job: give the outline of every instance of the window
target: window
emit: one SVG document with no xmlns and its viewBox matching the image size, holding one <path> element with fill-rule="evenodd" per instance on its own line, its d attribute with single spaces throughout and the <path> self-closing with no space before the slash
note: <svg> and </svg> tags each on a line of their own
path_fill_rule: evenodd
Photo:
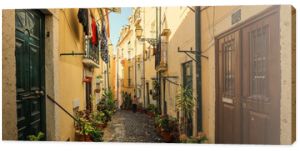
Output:
<svg viewBox="0 0 300 151">
<path fill-rule="evenodd" d="M 131 67 L 128 67 L 128 85 L 130 88 L 131 84 Z"/>
<path fill-rule="evenodd" d="M 267 35 L 269 35 L 268 32 L 268 26 L 264 26 L 264 27 L 253 30 L 250 34 L 250 71 L 251 69 L 250 76 L 251 76 L 250 80 L 250 84 L 251 90 L 250 88 L 251 93 L 250 94 L 254 97 L 267 97 L 267 68 L 267 57 L 269 38 Z"/>
<path fill-rule="evenodd" d="M 128 51 L 128 61 L 132 60 L 131 59 L 131 53 L 132 52 Z"/>
<path fill-rule="evenodd" d="M 193 85 L 192 80 L 193 80 L 192 67 L 192 61 L 190 61 L 182 64 L 183 78 L 183 86 L 184 88 L 188 88 L 192 89 Z"/>
<path fill-rule="evenodd" d="M 234 44 L 235 40 L 233 39 L 231 39 L 224 43 L 223 47 L 224 53 L 224 61 L 223 65 L 224 73 L 224 92 L 225 96 L 231 97 L 234 96 L 234 92 L 235 78 L 233 70 L 233 58 Z"/>
</svg>

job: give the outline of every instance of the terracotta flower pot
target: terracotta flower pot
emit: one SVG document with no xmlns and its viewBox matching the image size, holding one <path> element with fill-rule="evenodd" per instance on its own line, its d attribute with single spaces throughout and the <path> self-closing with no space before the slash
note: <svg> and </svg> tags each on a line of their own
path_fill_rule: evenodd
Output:
<svg viewBox="0 0 300 151">
<path fill-rule="evenodd" d="M 154 113 L 153 112 L 149 112 L 148 110 L 147 114 L 148 116 L 153 117 L 154 117 Z"/>
<path fill-rule="evenodd" d="M 161 131 L 161 136 L 164 141 L 168 143 L 172 142 L 172 136 L 170 132 Z"/>
<path fill-rule="evenodd" d="M 160 135 L 161 131 L 161 129 L 158 125 L 156 128 L 156 133 Z"/>
<path fill-rule="evenodd" d="M 77 132 L 75 132 L 75 141 L 85 141 L 85 136 L 84 135 Z"/>
</svg>

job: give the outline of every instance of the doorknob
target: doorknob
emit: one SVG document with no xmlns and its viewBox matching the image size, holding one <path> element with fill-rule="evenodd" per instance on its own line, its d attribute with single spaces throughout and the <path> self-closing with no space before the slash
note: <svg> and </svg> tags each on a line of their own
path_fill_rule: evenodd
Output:
<svg viewBox="0 0 300 151">
<path fill-rule="evenodd" d="M 42 90 L 40 91 L 36 90 L 35 93 L 35 94 L 39 95 L 44 96 L 44 92 Z"/>
<path fill-rule="evenodd" d="M 44 96 L 44 91 L 40 90 L 42 91 L 39 92 L 41 96 Z"/>
</svg>

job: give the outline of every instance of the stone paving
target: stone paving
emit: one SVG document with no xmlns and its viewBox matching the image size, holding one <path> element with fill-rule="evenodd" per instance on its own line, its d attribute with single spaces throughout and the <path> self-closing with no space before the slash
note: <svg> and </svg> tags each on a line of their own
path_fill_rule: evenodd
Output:
<svg viewBox="0 0 300 151">
<path fill-rule="evenodd" d="M 105 142 L 161 142 L 161 141 L 160 137 L 156 134 L 154 126 L 154 119 L 147 116 L 146 114 L 142 113 L 134 113 L 130 111 L 128 111 L 120 110 L 113 115 L 112 121 L 109 122 L 107 126 L 104 130 L 104 134 L 103 138 Z"/>
</svg>

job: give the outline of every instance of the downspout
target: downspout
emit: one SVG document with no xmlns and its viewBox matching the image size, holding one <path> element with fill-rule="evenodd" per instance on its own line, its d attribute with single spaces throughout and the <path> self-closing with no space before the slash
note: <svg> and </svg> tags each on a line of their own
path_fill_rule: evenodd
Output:
<svg viewBox="0 0 300 151">
<path fill-rule="evenodd" d="M 197 97 L 197 123 L 197 131 L 201 131 L 203 130 L 202 125 L 202 81 L 201 77 L 202 73 L 201 68 L 201 8 L 200 6 L 196 6 L 195 9 L 195 52 L 196 50 L 195 57 L 197 61 L 196 64 L 196 79 Z"/>
<path fill-rule="evenodd" d="M 156 52 L 155 53 L 155 60 L 157 59 L 156 54 L 157 56 L 158 48 L 158 7 L 156 7 L 156 37 L 157 43 L 155 45 Z M 158 91 L 157 94 L 158 92 L 157 101 L 158 111 L 161 115 L 161 108 L 160 93 L 160 87 Z M 159 72 L 156 72 L 156 79 L 158 83 L 159 84 L 161 83 L 159 83 L 160 81 Z M 153 67 L 156 68 L 156 67 L 157 66 Z"/>
</svg>

